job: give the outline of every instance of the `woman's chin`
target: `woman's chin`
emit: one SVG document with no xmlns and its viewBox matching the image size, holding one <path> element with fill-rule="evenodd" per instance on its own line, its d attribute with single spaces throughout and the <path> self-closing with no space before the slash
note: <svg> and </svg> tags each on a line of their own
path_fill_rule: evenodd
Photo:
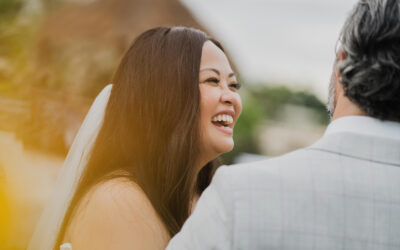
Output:
<svg viewBox="0 0 400 250">
<path fill-rule="evenodd" d="M 225 141 L 224 142 L 219 144 L 216 149 L 217 149 L 218 155 L 232 151 L 233 147 L 234 147 L 234 143 L 233 140 L 229 140 L 229 139 Z"/>
<path fill-rule="evenodd" d="M 203 142 L 203 145 L 205 145 L 205 148 L 203 148 L 205 154 L 204 154 L 208 160 L 208 161 L 212 160 L 216 158 L 222 154 L 229 152 L 233 149 L 234 145 L 234 143 L 233 138 L 226 138 L 210 137 L 208 138 L 212 138 L 215 140 L 211 140 L 207 143 L 208 142 Z"/>
</svg>

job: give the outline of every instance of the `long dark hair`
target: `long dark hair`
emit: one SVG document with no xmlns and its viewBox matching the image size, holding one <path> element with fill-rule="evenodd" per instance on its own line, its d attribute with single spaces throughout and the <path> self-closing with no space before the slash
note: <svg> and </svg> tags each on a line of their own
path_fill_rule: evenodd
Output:
<svg viewBox="0 0 400 250">
<path fill-rule="evenodd" d="M 200 108 L 199 73 L 202 48 L 205 41 L 210 40 L 222 49 L 221 45 L 201 31 L 184 27 L 159 27 L 144 32 L 135 40 L 124 56 L 113 78 L 113 87 L 106 110 L 104 122 L 95 143 L 87 166 L 66 215 L 58 237 L 57 244 L 61 243 L 72 212 L 84 194 L 94 185 L 109 178 L 114 178 L 121 175 L 109 175 L 119 170 L 142 188 L 172 236 L 178 232 L 189 215 L 191 201 L 195 192 L 201 192 L 209 183 L 215 169 L 214 163 L 209 163 L 201 170 L 194 167 L 198 160 L 200 140 L 199 119 Z"/>
</svg>

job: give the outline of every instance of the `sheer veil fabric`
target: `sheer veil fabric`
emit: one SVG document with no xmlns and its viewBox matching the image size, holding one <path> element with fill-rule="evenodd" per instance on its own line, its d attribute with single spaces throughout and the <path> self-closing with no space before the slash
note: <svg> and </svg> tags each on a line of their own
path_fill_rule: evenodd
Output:
<svg viewBox="0 0 400 250">
<path fill-rule="evenodd" d="M 28 250 L 52 250 L 56 241 L 62 223 L 70 203 L 75 193 L 78 183 L 90 157 L 90 152 L 92 148 L 103 123 L 105 112 L 112 88 L 112 84 L 108 84 L 96 98 L 84 120 L 77 134 L 60 171 L 53 193 L 45 207 L 37 225 L 34 233 L 29 245 Z"/>
</svg>

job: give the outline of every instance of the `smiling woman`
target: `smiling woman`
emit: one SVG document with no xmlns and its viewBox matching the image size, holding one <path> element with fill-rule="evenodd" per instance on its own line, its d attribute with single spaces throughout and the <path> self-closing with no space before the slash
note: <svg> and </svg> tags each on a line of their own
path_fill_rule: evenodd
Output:
<svg viewBox="0 0 400 250">
<path fill-rule="evenodd" d="M 178 232 L 194 207 L 197 198 L 208 185 L 214 172 L 213 161 L 220 154 L 230 151 L 233 146 L 233 127 L 241 112 L 241 101 L 237 91 L 240 86 L 237 81 L 221 45 L 201 31 L 183 27 L 160 27 L 143 32 L 133 43 L 124 56 L 114 76 L 112 90 L 109 86 L 99 95 L 100 103 L 107 103 L 104 113 L 104 120 L 88 158 L 87 164 L 80 159 L 78 164 L 84 164 L 84 169 L 76 190 L 71 190 L 72 197 L 68 196 L 63 199 L 55 196 L 55 202 L 62 205 L 67 204 L 66 210 L 52 211 L 51 207 L 46 210 L 50 215 L 57 213 L 57 218 L 49 222 L 51 226 L 38 227 L 30 249 L 51 249 L 67 242 L 72 244 L 74 249 L 164 249 L 170 237 Z M 41 217 L 46 221 L 46 212 Z M 64 168 L 70 168 L 67 163 Z M 62 182 L 63 176 L 58 178 Z"/>
<path fill-rule="evenodd" d="M 222 153 L 230 151 L 234 147 L 233 134 L 233 128 L 242 109 L 240 97 L 238 93 L 240 86 L 236 79 L 235 74 L 232 70 L 228 60 L 224 52 L 211 41 L 206 41 L 203 46 L 200 68 L 200 88 L 201 98 L 200 102 L 201 118 L 201 126 L 203 142 L 203 160 L 212 159 Z"/>
</svg>

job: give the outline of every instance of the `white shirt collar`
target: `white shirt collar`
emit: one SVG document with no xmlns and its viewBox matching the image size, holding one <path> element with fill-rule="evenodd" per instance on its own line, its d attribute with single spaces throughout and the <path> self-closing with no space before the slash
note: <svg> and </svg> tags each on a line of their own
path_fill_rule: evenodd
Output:
<svg viewBox="0 0 400 250">
<path fill-rule="evenodd" d="M 331 122 L 327 128 L 324 135 L 328 135 L 334 133 L 347 132 L 365 135 L 371 136 L 388 138 L 396 140 L 400 140 L 400 122 L 382 121 L 378 119 L 370 117 L 364 116 L 346 116 L 337 119 Z"/>
</svg>

